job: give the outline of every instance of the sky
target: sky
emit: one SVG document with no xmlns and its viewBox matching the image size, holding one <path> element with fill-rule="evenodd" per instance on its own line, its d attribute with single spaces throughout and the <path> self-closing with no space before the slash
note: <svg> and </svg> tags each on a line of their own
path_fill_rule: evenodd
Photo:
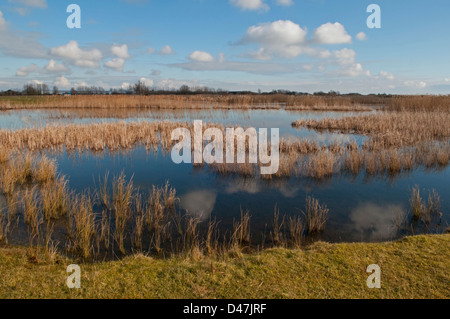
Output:
<svg viewBox="0 0 450 319">
<path fill-rule="evenodd" d="M 450 94 L 450 0 L 419 1 L 415 0 L 197 0 L 70 0 L 0 0 L 0 90 L 21 89 L 25 83 L 45 83 L 63 90 L 81 86 L 101 86 L 107 89 L 126 87 L 141 80 L 149 86 L 161 89 L 176 89 L 183 85 L 231 90 L 271 91 L 281 89 L 304 92 L 337 91 L 343 93 Z M 69 28 L 66 21 L 72 12 L 66 12 L 69 4 L 77 4 L 81 10 L 81 28 Z M 367 7 L 371 4 L 378 4 L 381 14 L 381 28 L 369 28 Z"/>
</svg>

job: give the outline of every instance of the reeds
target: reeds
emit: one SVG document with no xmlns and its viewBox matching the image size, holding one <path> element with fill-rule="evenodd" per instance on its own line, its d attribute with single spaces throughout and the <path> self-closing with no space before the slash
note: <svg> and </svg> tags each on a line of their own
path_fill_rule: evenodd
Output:
<svg viewBox="0 0 450 319">
<path fill-rule="evenodd" d="M 301 120 L 291 123 L 295 127 L 305 127 L 317 130 L 337 131 L 343 133 L 367 135 L 371 138 L 364 145 L 365 148 L 371 150 L 378 150 L 393 147 L 414 146 L 418 143 L 422 142 L 439 141 L 446 141 L 450 136 L 450 110 L 437 112 L 379 112 L 373 115 L 348 117 L 337 119 L 328 118 L 320 120 Z"/>
<path fill-rule="evenodd" d="M 73 239 L 73 249 L 81 254 L 81 256 L 87 259 L 91 258 L 94 250 L 94 237 L 97 232 L 91 197 L 89 194 L 83 194 L 74 197 L 71 202 L 71 213 L 70 213 L 74 236 Z"/>
<path fill-rule="evenodd" d="M 421 219 L 424 223 L 428 225 L 433 217 L 433 215 L 440 215 L 440 197 L 436 190 L 432 189 L 429 193 L 428 198 L 428 202 L 424 201 L 421 196 L 419 186 L 415 186 L 412 191 L 410 201 L 410 205 L 412 212 L 413 219 L 417 221 Z"/>
<path fill-rule="evenodd" d="M 34 166 L 32 174 L 35 180 L 39 183 L 43 183 L 51 181 L 55 179 L 57 168 L 56 161 L 51 159 L 44 155 L 40 159 Z"/>
<path fill-rule="evenodd" d="M 42 208 L 44 213 L 45 218 L 47 221 L 53 219 L 58 219 L 67 215 L 69 209 L 70 203 L 70 196 L 69 192 L 67 188 L 67 181 L 64 176 L 49 182 L 45 184 L 41 185 Z"/>
<path fill-rule="evenodd" d="M 244 212 L 241 208 L 240 220 L 233 220 L 233 228 L 230 243 L 231 251 L 236 253 L 240 253 L 242 249 L 246 246 L 250 244 L 250 220 L 251 218 L 249 210 Z"/>
<path fill-rule="evenodd" d="M 130 219 L 132 211 L 131 208 L 133 198 L 134 188 L 132 180 L 127 181 L 124 173 L 122 172 L 113 182 L 113 205 L 115 224 L 115 237 L 121 253 L 125 255 L 124 240 L 125 230 Z"/>
<path fill-rule="evenodd" d="M 324 231 L 325 227 L 328 217 L 329 210 L 326 205 L 320 204 L 319 200 L 316 199 L 310 196 L 306 198 L 305 210 L 302 212 L 306 220 L 307 230 L 309 234 L 320 233 Z"/>
<path fill-rule="evenodd" d="M 118 95 L 112 96 L 72 96 L 68 97 L 54 96 L 11 98 L 0 98 L 0 109 L 35 109 L 39 108 L 76 109 L 121 109 L 136 108 L 159 109 L 203 109 L 207 108 L 224 109 L 278 109 L 284 106 L 289 109 L 304 110 L 315 110 L 364 111 L 369 110 L 363 104 L 372 105 L 380 103 L 379 99 L 354 97 L 332 96 L 295 95 L 277 94 L 266 94 L 262 95 L 252 94 L 220 94 L 210 95 L 206 94 L 192 95 L 159 95 L 155 94 L 148 96 L 122 96 Z"/>
</svg>

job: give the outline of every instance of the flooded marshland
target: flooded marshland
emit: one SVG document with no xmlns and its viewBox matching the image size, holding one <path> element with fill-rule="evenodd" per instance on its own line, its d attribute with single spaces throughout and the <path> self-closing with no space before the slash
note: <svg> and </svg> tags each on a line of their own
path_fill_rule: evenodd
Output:
<svg viewBox="0 0 450 319">
<path fill-rule="evenodd" d="M 215 221 L 220 234 L 216 236 L 221 240 L 236 230 L 236 221 L 242 221 L 243 211 L 251 218 L 248 227 L 253 245 L 262 247 L 278 243 L 278 236 L 285 237 L 287 243 L 292 229 L 290 221 L 298 217 L 305 220 L 308 198 L 314 198 L 327 207 L 326 223 L 322 231 L 308 233 L 306 224 L 302 232 L 305 241 L 322 240 L 333 242 L 372 242 L 396 239 L 406 235 L 425 233 L 443 233 L 450 222 L 450 203 L 448 199 L 450 192 L 450 170 L 448 165 L 414 165 L 410 168 L 390 174 L 385 173 L 371 174 L 364 170 L 339 170 L 320 178 L 303 174 L 295 174 L 273 178 L 263 178 L 249 174 L 232 173 L 228 174 L 207 165 L 174 164 L 169 153 L 161 144 L 150 148 L 138 143 L 133 147 L 122 150 L 109 150 L 95 151 L 91 149 L 73 150 L 49 149 L 36 151 L 56 161 L 58 174 L 66 176 L 68 189 L 79 194 L 89 191 L 94 195 L 107 174 L 112 180 L 122 174 L 132 182 L 137 194 L 145 197 L 154 192 L 154 187 L 162 187 L 168 182 L 176 192 L 175 209 L 180 215 L 187 214 L 195 219 L 201 232 L 206 230 L 210 221 Z M 377 112 L 319 112 L 278 109 L 226 110 L 118 110 L 41 109 L 37 110 L 12 110 L 2 112 L 0 116 L 0 130 L 16 131 L 21 129 L 42 128 L 52 125 L 62 126 L 76 124 L 154 122 L 162 121 L 191 123 L 195 120 L 229 126 L 264 128 L 279 128 L 281 138 L 294 142 L 300 140 L 327 146 L 335 144 L 352 145 L 362 148 L 369 139 L 368 135 L 326 130 L 319 130 L 291 125 L 295 121 L 316 121 L 373 115 Z M 440 195 L 439 206 L 428 221 L 415 217 L 412 193 L 419 189 L 425 206 L 432 190 Z M 28 244 L 29 237 L 24 223 L 19 220 L 7 236 L 10 243 Z M 124 229 L 125 245 L 131 249 L 136 231 L 133 220 L 137 215 L 132 213 Z M 53 232 L 54 239 L 61 242 L 69 233 L 57 222 Z M 143 234 L 144 249 L 151 247 L 154 237 L 146 238 Z M 103 206 L 97 202 L 92 210 L 100 217 Z M 7 199 L 5 194 L 2 199 L 3 206 L 7 207 Z M 118 227 L 113 216 L 109 222 Z"/>
</svg>

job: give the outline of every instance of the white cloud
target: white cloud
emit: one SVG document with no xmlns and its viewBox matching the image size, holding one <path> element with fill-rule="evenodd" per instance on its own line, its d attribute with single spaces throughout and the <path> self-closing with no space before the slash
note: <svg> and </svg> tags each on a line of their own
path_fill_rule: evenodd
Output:
<svg viewBox="0 0 450 319">
<path fill-rule="evenodd" d="M 104 66 L 108 68 L 113 69 L 117 71 L 123 71 L 124 66 L 125 62 L 125 59 L 121 58 L 115 58 L 113 59 L 108 61 L 104 63 Z"/>
<path fill-rule="evenodd" d="M 293 0 L 276 0 L 276 2 L 278 5 L 285 6 L 290 6 L 294 4 Z"/>
<path fill-rule="evenodd" d="M 356 39 L 360 41 L 366 41 L 368 39 L 366 34 L 364 32 L 360 32 L 356 35 Z"/>
<path fill-rule="evenodd" d="M 128 46 L 125 44 L 121 45 L 113 45 L 111 48 L 111 52 L 119 58 L 125 59 L 130 58 L 130 56 L 128 52 Z"/>
<path fill-rule="evenodd" d="M 255 58 L 263 60 L 268 60 L 274 55 L 290 58 L 296 57 L 303 52 L 303 46 L 306 42 L 307 31 L 303 29 L 297 24 L 289 20 L 281 20 L 270 23 L 264 23 L 249 27 L 245 36 L 240 42 L 241 44 L 256 43 L 260 45 L 259 51 L 250 54 Z"/>
<path fill-rule="evenodd" d="M 345 65 L 354 63 L 356 58 L 356 53 L 354 50 L 346 48 L 339 50 L 333 52 L 334 55 L 337 61 L 340 65 Z"/>
<path fill-rule="evenodd" d="M 337 22 L 333 24 L 329 23 L 324 24 L 318 28 L 313 32 L 313 39 L 316 43 L 325 44 L 339 44 L 352 43 L 352 38 L 346 31 L 343 25 Z"/>
<path fill-rule="evenodd" d="M 160 52 L 161 55 L 169 55 L 174 54 L 174 50 L 170 47 L 172 46 L 167 45 L 163 47 Z"/>
<path fill-rule="evenodd" d="M 154 81 L 150 79 L 142 77 L 141 79 L 140 77 L 140 82 L 144 84 L 145 86 L 150 87 L 154 86 Z"/>
<path fill-rule="evenodd" d="M 208 52 L 198 51 L 194 51 L 189 55 L 189 59 L 192 61 L 201 62 L 211 62 L 215 61 L 214 57 L 210 54 Z"/>
<path fill-rule="evenodd" d="M 131 84 L 127 82 L 124 82 L 122 83 L 120 88 L 124 90 L 127 90 L 131 85 Z"/>
<path fill-rule="evenodd" d="M 341 68 L 337 71 L 337 74 L 344 76 L 354 77 L 362 75 L 370 76 L 371 74 L 369 70 L 365 70 L 361 64 L 356 62 L 356 53 L 353 49 L 344 48 L 344 49 L 333 51 L 333 56 L 336 62 Z"/>
<path fill-rule="evenodd" d="M 426 87 L 427 87 L 427 83 L 423 81 L 406 81 L 405 80 L 404 85 L 408 87 L 412 87 L 422 89 Z"/>
<path fill-rule="evenodd" d="M 387 80 L 393 80 L 395 79 L 394 75 L 393 75 L 389 73 L 384 71 L 380 71 L 379 76 L 378 74 L 379 78 L 389 79 Z"/>
<path fill-rule="evenodd" d="M 158 51 L 155 48 L 151 47 L 147 48 L 146 52 L 150 54 L 168 55 L 171 55 L 176 53 L 170 45 L 166 45 Z"/>
<path fill-rule="evenodd" d="M 27 76 L 32 73 L 36 72 L 40 69 L 37 65 L 33 63 L 33 64 L 29 65 L 31 66 L 23 67 L 19 68 L 16 73 L 17 76 L 23 77 Z"/>
<path fill-rule="evenodd" d="M 0 31 L 4 31 L 8 28 L 8 24 L 4 18 L 3 15 L 2 11 L 0 11 Z"/>
<path fill-rule="evenodd" d="M 43 68 L 48 72 L 55 73 L 67 72 L 68 70 L 68 68 L 63 64 L 58 64 L 55 60 L 51 59 L 47 65 Z"/>
<path fill-rule="evenodd" d="M 55 86 L 63 88 L 69 88 L 71 85 L 70 81 L 66 78 L 63 76 L 59 77 L 57 77 L 54 83 Z"/>
<path fill-rule="evenodd" d="M 32 7 L 43 8 L 47 8 L 47 1 L 45 0 L 8 0 L 9 3 L 18 4 L 27 6 Z"/>
<path fill-rule="evenodd" d="M 230 0 L 231 4 L 242 9 L 243 10 L 256 10 L 265 11 L 269 10 L 269 6 L 261 0 Z"/>
<path fill-rule="evenodd" d="M 70 63 L 76 66 L 90 68 L 98 68 L 100 62 L 102 58 L 102 54 L 100 50 L 96 49 L 84 50 L 80 48 L 77 41 L 73 40 L 68 43 L 64 45 L 50 49 L 50 53 L 55 56 L 65 59 Z"/>
</svg>

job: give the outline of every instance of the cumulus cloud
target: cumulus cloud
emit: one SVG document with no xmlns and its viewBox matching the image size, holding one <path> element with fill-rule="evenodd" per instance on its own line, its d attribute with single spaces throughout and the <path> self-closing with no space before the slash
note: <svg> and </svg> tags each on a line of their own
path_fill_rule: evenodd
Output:
<svg viewBox="0 0 450 319">
<path fill-rule="evenodd" d="M 4 18 L 3 15 L 2 11 L 0 11 L 0 31 L 4 31 L 8 28 L 8 24 Z"/>
<path fill-rule="evenodd" d="M 121 58 L 115 58 L 113 59 L 108 61 L 104 63 L 104 65 L 107 69 L 108 68 L 118 71 L 123 71 L 124 66 L 125 62 L 125 59 Z"/>
<path fill-rule="evenodd" d="M 313 39 L 316 43 L 325 44 L 343 44 L 352 42 L 352 38 L 346 31 L 343 25 L 337 22 L 333 24 L 331 23 L 327 23 L 322 25 L 313 32 Z"/>
<path fill-rule="evenodd" d="M 360 32 L 356 35 L 356 39 L 360 41 L 366 41 L 368 39 L 366 34 L 364 32 Z"/>
<path fill-rule="evenodd" d="M 141 79 L 140 77 L 140 82 L 144 84 L 145 86 L 150 87 L 154 86 L 154 81 L 151 79 L 147 79 L 149 78 L 142 77 Z"/>
<path fill-rule="evenodd" d="M 118 57 L 119 58 L 125 59 L 130 58 L 130 56 L 128 52 L 128 46 L 125 44 L 121 45 L 113 45 L 111 48 L 111 53 Z"/>
<path fill-rule="evenodd" d="M 58 64 L 55 60 L 51 59 L 47 65 L 44 68 L 47 72 L 54 73 L 68 72 L 68 68 L 63 64 Z"/>
<path fill-rule="evenodd" d="M 409 80 L 411 81 L 405 81 L 404 84 L 405 86 L 410 87 L 421 89 L 427 87 L 427 83 L 423 81 L 415 81 Z"/>
<path fill-rule="evenodd" d="M 230 0 L 231 4 L 242 9 L 243 10 L 256 10 L 265 11 L 269 10 L 269 6 L 262 0 Z"/>
<path fill-rule="evenodd" d="M 340 50 L 335 51 L 334 50 L 332 54 L 336 62 L 341 68 L 336 72 L 340 75 L 345 76 L 354 77 L 362 75 L 370 76 L 371 75 L 369 70 L 365 70 L 361 64 L 356 62 L 356 52 L 351 49 L 345 48 Z"/>
<path fill-rule="evenodd" d="M 174 54 L 174 51 L 171 46 L 167 45 L 163 47 L 160 52 L 161 55 L 169 55 Z"/>
<path fill-rule="evenodd" d="M 146 52 L 150 54 L 168 55 L 171 55 L 176 53 L 170 45 L 166 45 L 158 51 L 155 48 L 151 47 L 147 48 Z"/>
<path fill-rule="evenodd" d="M 120 88 L 124 90 L 128 90 L 131 85 L 132 87 L 131 83 L 125 82 L 123 82 L 120 87 Z"/>
<path fill-rule="evenodd" d="M 31 7 L 43 8 L 47 8 L 47 1 L 45 0 L 8 0 L 9 3 L 17 4 L 26 6 Z"/>
<path fill-rule="evenodd" d="M 99 68 L 99 63 L 102 59 L 102 55 L 101 51 L 97 49 L 85 50 L 80 48 L 77 41 L 71 40 L 70 42 L 64 45 L 50 49 L 50 54 L 66 60 L 70 63 L 76 66 L 90 68 Z"/>
<path fill-rule="evenodd" d="M 240 42 L 240 44 L 258 43 L 260 47 L 258 51 L 250 54 L 255 58 L 262 60 L 268 60 L 274 55 L 290 58 L 300 55 L 303 51 L 303 46 L 306 42 L 307 31 L 303 29 L 297 24 L 289 20 L 281 20 L 270 23 L 264 23 L 249 27 L 245 36 Z"/>
<path fill-rule="evenodd" d="M 290 6 L 294 4 L 293 0 L 276 0 L 276 2 L 278 5 L 285 6 Z"/>
<path fill-rule="evenodd" d="M 194 51 L 189 55 L 189 59 L 192 61 L 201 62 L 211 62 L 215 61 L 214 57 L 210 54 L 208 52 L 200 51 Z"/>
<path fill-rule="evenodd" d="M 54 83 L 55 86 L 65 88 L 69 88 L 71 85 L 70 81 L 66 78 L 63 76 L 59 77 L 57 77 Z"/>
<path fill-rule="evenodd" d="M 16 75 L 22 77 L 28 76 L 30 74 L 36 72 L 40 69 L 37 65 L 33 63 L 29 66 L 19 68 L 16 72 Z"/>
<path fill-rule="evenodd" d="M 391 80 L 394 80 L 395 79 L 394 75 L 389 73 L 385 71 L 380 71 L 379 75 L 377 76 L 380 78 Z"/>
</svg>

